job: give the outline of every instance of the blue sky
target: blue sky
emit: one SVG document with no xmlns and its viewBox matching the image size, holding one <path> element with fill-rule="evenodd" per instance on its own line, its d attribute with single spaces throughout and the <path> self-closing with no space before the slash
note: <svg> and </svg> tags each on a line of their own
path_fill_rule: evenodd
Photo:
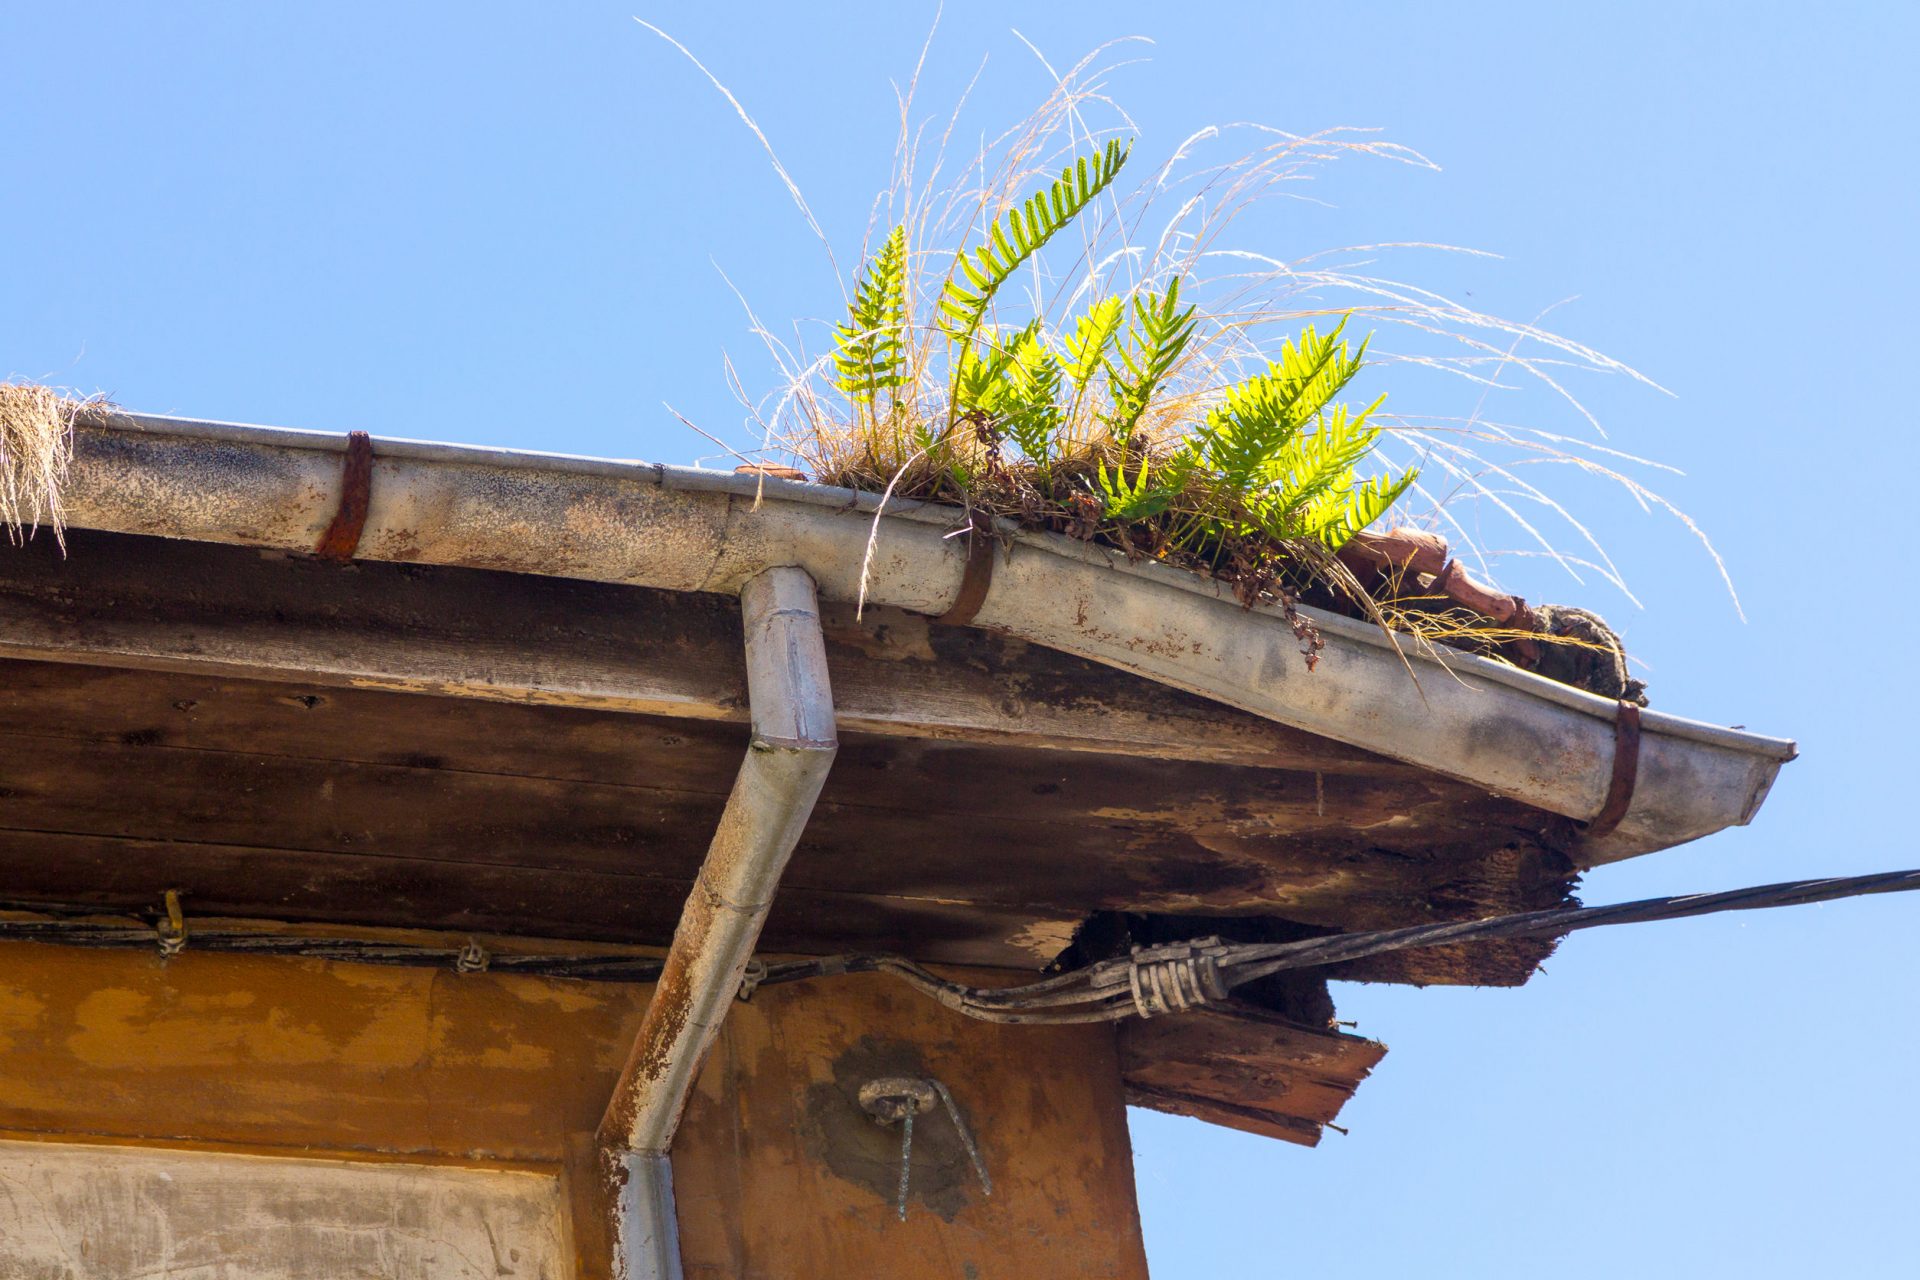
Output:
<svg viewBox="0 0 1920 1280">
<path fill-rule="evenodd" d="M 1555 305 L 1550 325 L 1647 373 L 1671 396 L 1616 377 L 1579 386 L 1617 445 L 1683 469 L 1660 482 L 1714 537 L 1743 596 L 1745 623 L 1683 527 L 1587 485 L 1574 491 L 1644 607 L 1536 559 L 1502 563 L 1523 595 L 1598 607 L 1626 633 L 1662 709 L 1795 737 L 1803 746 L 1756 825 L 1590 876 L 1589 901 L 1914 865 L 1909 593 L 1899 582 L 1919 461 L 1910 410 L 1915 279 L 1911 4 L 1305 5 L 971 5 L 949 12 L 933 47 L 921 101 L 943 109 L 986 57 L 967 117 L 976 132 L 1018 120 L 1049 83 L 1014 27 L 1060 64 L 1115 36 L 1153 39 L 1111 83 L 1155 161 L 1200 125 L 1252 119 L 1294 130 L 1373 125 L 1441 165 L 1340 164 L 1311 193 L 1238 225 L 1236 242 L 1283 258 L 1343 244 L 1417 240 L 1491 249 L 1501 258 L 1397 257 L 1398 273 L 1522 321 Z M 742 6 L 641 10 L 626 2 L 560 5 L 10 5 L 0 12 L 0 130 L 8 149 L 0 371 L 94 391 L 146 411 L 688 462 L 715 451 L 661 408 L 665 400 L 728 439 L 744 439 L 721 370 L 725 350 L 761 390 L 772 382 L 718 266 L 769 320 L 832 316 L 839 288 L 754 141 L 698 72 L 629 19 L 638 10 L 692 46 L 758 117 L 846 262 L 856 259 L 873 192 L 886 183 L 895 122 L 889 81 L 909 73 L 932 7 Z M 1353 1131 L 1311 1152 L 1154 1115 L 1136 1117 L 1136 1156 L 1150 1255 L 1160 1280 L 1336 1268 L 1348 1275 L 1912 1275 L 1913 1151 L 1920 1142 L 1919 904 L 1898 898 L 1580 935 L 1523 991 L 1340 989 L 1341 1012 L 1393 1049 L 1343 1117 Z M 1517 391 L 1511 415 L 1569 427 L 1565 406 Z"/>
</svg>

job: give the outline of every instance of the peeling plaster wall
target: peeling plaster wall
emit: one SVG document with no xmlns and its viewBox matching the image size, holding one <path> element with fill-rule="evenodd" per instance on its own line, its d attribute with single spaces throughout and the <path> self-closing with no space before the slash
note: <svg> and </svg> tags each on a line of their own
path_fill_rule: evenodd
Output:
<svg viewBox="0 0 1920 1280">
<path fill-rule="evenodd" d="M 0 1278 L 19 1280 L 356 1280 L 560 1280 L 573 1272 L 558 1178 L 522 1171 L 487 1171 L 408 1164 L 349 1162 L 91 1145 L 0 1141 Z"/>
<path fill-rule="evenodd" d="M 0 942 L 0 1280 L 607 1280 L 606 1185 L 591 1141 L 649 995 L 643 986 L 188 951 L 168 961 L 146 953 Z M 1144 1280 L 1116 1039 L 1108 1027 L 1005 1027 L 970 1021 L 877 974 L 766 989 L 733 1009 L 699 1080 L 673 1153 L 688 1277 L 952 1276 L 954 1280 Z M 987 1197 L 948 1118 L 932 1114 L 915 1131 L 910 1220 L 896 1218 L 898 1133 L 867 1118 L 856 1097 L 865 1079 L 900 1074 L 936 1077 L 950 1088 L 992 1173 Z"/>
</svg>

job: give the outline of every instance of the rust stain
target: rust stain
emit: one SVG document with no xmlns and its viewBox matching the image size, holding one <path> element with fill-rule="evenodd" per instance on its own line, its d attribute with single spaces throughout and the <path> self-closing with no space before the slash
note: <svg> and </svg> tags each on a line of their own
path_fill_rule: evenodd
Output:
<svg viewBox="0 0 1920 1280">
<path fill-rule="evenodd" d="M 316 546 L 317 554 L 324 559 L 344 563 L 352 559 L 358 547 L 369 511 L 373 456 L 370 436 L 365 431 L 349 432 L 347 447 L 344 455 L 339 507 Z"/>
<path fill-rule="evenodd" d="M 610 1149 L 625 1149 L 637 1114 L 640 1097 L 644 1087 L 664 1077 L 670 1065 L 673 1051 L 679 1046 L 691 1011 L 692 990 L 687 966 L 682 957 L 688 953 L 677 946 L 669 955 L 616 1084 L 598 1129 L 601 1142 Z"/>
</svg>

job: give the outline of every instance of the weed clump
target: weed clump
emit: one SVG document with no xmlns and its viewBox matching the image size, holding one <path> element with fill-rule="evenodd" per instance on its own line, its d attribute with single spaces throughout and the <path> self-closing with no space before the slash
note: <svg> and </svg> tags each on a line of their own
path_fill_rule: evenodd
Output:
<svg viewBox="0 0 1920 1280">
<path fill-rule="evenodd" d="M 36 384 L 0 381 L 0 525 L 16 545 L 42 524 L 51 526 L 58 538 L 64 525 L 60 493 L 71 459 L 72 402 L 64 400 L 52 389 Z"/>
<path fill-rule="evenodd" d="M 1338 399 L 1362 367 L 1366 343 L 1350 344 L 1342 317 L 1325 333 L 1310 323 L 1261 365 L 1228 379 L 1206 358 L 1207 341 L 1233 322 L 1183 299 L 1181 273 L 1122 292 L 1097 292 L 1057 321 L 1043 312 L 1016 326 L 994 322 L 996 301 L 1083 212 L 1109 190 L 1131 157 L 1131 145 L 1115 140 L 1070 162 L 1052 182 L 992 219 L 979 244 L 954 256 L 931 298 L 916 297 L 905 222 L 892 227 L 858 278 L 832 352 L 833 386 L 844 399 L 845 412 L 795 445 L 822 481 L 955 504 L 1216 575 L 1232 583 L 1244 602 L 1289 602 L 1309 582 L 1332 583 L 1357 601 L 1365 596 L 1335 553 L 1381 517 L 1415 481 L 1417 469 L 1361 475 L 1381 433 L 1370 421 L 1381 399 L 1355 411 Z"/>
<path fill-rule="evenodd" d="M 790 460 L 823 483 L 961 507 L 974 537 L 999 517 L 1225 580 L 1245 603 L 1281 606 L 1314 653 L 1312 629 L 1292 607 L 1297 600 L 1371 619 L 1396 632 L 1545 670 L 1544 649 L 1621 646 L 1610 630 L 1598 642 L 1489 585 L 1499 557 L 1545 557 L 1583 585 L 1595 574 L 1638 603 L 1600 539 L 1538 475 L 1544 465 L 1580 485 L 1617 486 L 1641 511 L 1673 514 L 1702 542 L 1732 592 L 1719 558 L 1693 521 L 1629 470 L 1667 467 L 1613 448 L 1572 387 L 1576 377 L 1603 373 L 1655 385 L 1620 362 L 1531 322 L 1505 320 L 1383 273 L 1376 260 L 1406 250 L 1496 256 L 1429 243 L 1355 245 L 1287 258 L 1230 246 L 1224 234 L 1244 214 L 1353 157 L 1437 169 L 1419 153 L 1352 128 L 1301 135 L 1246 122 L 1197 130 L 1144 177 L 1131 140 L 1138 131 L 1108 93 L 1104 45 L 1065 72 L 1035 112 L 950 166 L 961 108 L 945 124 L 913 117 L 918 68 L 899 93 L 900 130 L 891 183 L 876 203 L 866 249 L 823 353 L 799 323 L 788 341 L 747 313 L 783 378 L 764 396 L 750 396 L 729 360 L 728 381 L 762 440 L 742 469 L 777 475 Z M 1487 410 L 1489 400 L 1531 385 L 1580 419 L 1572 430 L 1526 425 Z M 1405 411 L 1403 382 L 1431 375 L 1450 380 L 1476 400 L 1469 410 Z M 697 59 L 747 123 L 816 238 L 828 239 L 762 129 Z M 1378 395 L 1349 404 L 1363 369 L 1395 379 L 1395 411 Z M 1489 545 L 1502 528 L 1520 531 L 1521 547 Z"/>
</svg>

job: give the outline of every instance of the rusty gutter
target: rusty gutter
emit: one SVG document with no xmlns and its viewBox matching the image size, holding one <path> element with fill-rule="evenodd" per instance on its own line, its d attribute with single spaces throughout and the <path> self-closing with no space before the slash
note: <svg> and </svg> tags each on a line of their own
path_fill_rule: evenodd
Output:
<svg viewBox="0 0 1920 1280">
<path fill-rule="evenodd" d="M 667 1280 L 680 1275 L 669 1153 L 688 1095 L 736 993 L 775 896 L 782 872 L 803 830 L 837 751 L 834 713 L 815 588 L 804 569 L 777 565 L 747 580 L 741 591 L 751 723 L 749 746 L 681 916 L 630 1054 L 599 1129 L 600 1143 L 617 1161 L 622 1182 L 616 1212 L 617 1274 L 629 1280 Z"/>
<path fill-rule="evenodd" d="M 945 613 L 1214 699 L 1281 723 L 1393 757 L 1585 823 L 1605 814 L 1616 789 L 1617 704 L 1504 664 L 1449 650 L 1405 650 L 1419 678 L 1409 681 L 1400 651 L 1374 626 L 1305 608 L 1326 641 L 1317 670 L 1306 669 L 1291 630 L 1275 610 L 1242 608 L 1223 583 L 1054 535 L 996 526 L 1000 552 L 989 575 L 954 531 L 965 519 L 950 507 L 874 496 L 767 476 L 380 438 L 374 445 L 371 491 L 355 557 L 533 573 L 680 590 L 732 593 L 772 565 L 802 565 L 826 597 L 894 606 L 938 618 Z M 75 457 L 65 500 L 71 524 L 114 531 L 312 552 L 342 506 L 344 436 L 91 410 L 75 424 Z M 1574 850 L 1585 866 L 1679 844 L 1752 819 L 1794 743 L 1650 711 L 1640 717 L 1637 780 L 1616 824 Z M 877 523 L 871 566 L 865 553 Z"/>
</svg>

